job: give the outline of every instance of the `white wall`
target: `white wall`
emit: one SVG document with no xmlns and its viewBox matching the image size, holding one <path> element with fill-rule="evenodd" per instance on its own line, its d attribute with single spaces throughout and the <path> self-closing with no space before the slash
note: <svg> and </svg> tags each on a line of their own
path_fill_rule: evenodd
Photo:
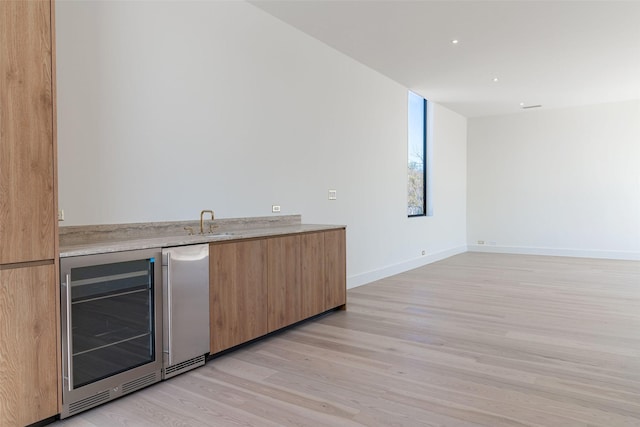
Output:
<svg viewBox="0 0 640 427">
<path fill-rule="evenodd" d="M 522 253 L 640 259 L 640 101 L 627 102 L 548 111 L 540 110 L 515 115 L 470 119 L 468 131 L 468 237 L 469 249 Z M 478 240 L 485 240 L 485 245 L 475 245 Z M 487 246 L 494 241 L 496 246 Z"/>
<path fill-rule="evenodd" d="M 86 2 L 57 0 L 56 5 L 59 174 L 59 207 L 65 210 L 65 225 L 137 222 L 196 219 L 201 209 L 213 209 L 220 218 L 270 215 L 272 203 L 281 205 L 283 214 L 300 213 L 306 223 L 346 224 L 349 287 L 466 250 L 466 119 L 442 107 L 434 106 L 434 217 L 406 219 L 407 89 L 244 2 Z M 327 201 L 327 189 L 337 189 L 338 201 Z"/>
</svg>

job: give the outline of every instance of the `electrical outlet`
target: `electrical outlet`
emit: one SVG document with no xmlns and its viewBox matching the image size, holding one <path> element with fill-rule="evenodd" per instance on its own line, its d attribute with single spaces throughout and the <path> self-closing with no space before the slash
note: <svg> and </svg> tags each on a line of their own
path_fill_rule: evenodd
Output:
<svg viewBox="0 0 640 427">
<path fill-rule="evenodd" d="M 328 199 L 331 200 L 336 200 L 337 198 L 337 191 L 332 189 L 328 190 Z"/>
<path fill-rule="evenodd" d="M 64 221 L 64 211 L 65 210 L 62 209 L 58 210 L 58 221 Z"/>
<path fill-rule="evenodd" d="M 426 255 L 426 251 L 424 250 L 422 250 L 421 253 L 423 256 Z"/>
<path fill-rule="evenodd" d="M 477 243 L 479 245 L 484 245 L 485 243 L 485 241 L 483 240 L 478 240 Z"/>
<path fill-rule="evenodd" d="M 277 213 L 281 212 L 281 209 L 280 205 L 272 205 L 272 213 Z"/>
</svg>

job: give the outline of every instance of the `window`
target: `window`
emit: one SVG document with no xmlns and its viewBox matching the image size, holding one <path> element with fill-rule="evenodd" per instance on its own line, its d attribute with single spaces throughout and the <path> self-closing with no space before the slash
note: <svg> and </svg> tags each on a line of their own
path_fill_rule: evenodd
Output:
<svg viewBox="0 0 640 427">
<path fill-rule="evenodd" d="M 409 217 L 422 216 L 427 215 L 427 102 L 424 98 L 410 91 L 408 93 L 408 184 L 407 213 Z"/>
</svg>

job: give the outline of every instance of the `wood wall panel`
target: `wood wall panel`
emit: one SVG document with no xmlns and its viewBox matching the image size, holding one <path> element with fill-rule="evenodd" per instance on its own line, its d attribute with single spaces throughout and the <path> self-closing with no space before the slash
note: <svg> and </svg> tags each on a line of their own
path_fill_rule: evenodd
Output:
<svg viewBox="0 0 640 427">
<path fill-rule="evenodd" d="M 25 262 L 55 258 L 54 241 L 56 219 L 54 193 L 54 164 L 52 64 L 52 48 L 51 3 L 47 1 L 0 1 L 0 98 L 2 102 L 0 110 L 0 242 L 0 264 Z"/>
<path fill-rule="evenodd" d="M 56 357 L 58 349 L 57 330 L 57 315 L 54 309 L 55 305 L 56 289 L 50 284 L 55 283 L 55 266 L 50 264 L 38 266 L 0 270 L 0 426 L 21 426 L 30 424 L 52 416 L 58 413 L 58 376 L 59 368 Z"/>
</svg>

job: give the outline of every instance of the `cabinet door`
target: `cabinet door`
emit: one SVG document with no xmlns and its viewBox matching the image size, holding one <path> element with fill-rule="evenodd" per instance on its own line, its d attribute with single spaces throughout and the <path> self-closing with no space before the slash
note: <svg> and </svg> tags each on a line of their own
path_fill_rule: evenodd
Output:
<svg viewBox="0 0 640 427">
<path fill-rule="evenodd" d="M 301 273 L 302 295 L 302 315 L 304 319 L 326 311 L 325 295 L 325 268 L 324 245 L 324 234 L 320 232 L 304 234 L 301 237 Z"/>
<path fill-rule="evenodd" d="M 40 266 L 0 270 L 0 426 L 19 426 L 31 424 L 57 414 L 57 380 L 59 368 L 56 361 L 57 324 L 56 320 L 55 269 L 54 265 L 42 265 Z"/>
<path fill-rule="evenodd" d="M 325 249 L 324 253 L 326 274 L 325 279 L 325 309 L 331 309 L 340 306 L 346 305 L 346 233 L 344 229 L 336 230 L 328 231 L 324 233 L 324 241 Z"/>
<path fill-rule="evenodd" d="M 268 320 L 269 332 L 276 330 L 302 320 L 302 292 L 300 266 L 300 236 L 287 236 L 268 239 Z"/>
<path fill-rule="evenodd" d="M 210 249 L 210 311 L 211 354 L 213 354 L 251 340 L 267 333 L 267 239 L 225 243 L 211 244 Z"/>
<path fill-rule="evenodd" d="M 0 97 L 2 105 L 0 112 L 0 242 L 0 264 L 34 261 L 54 258 L 54 229 L 56 218 L 54 198 L 52 69 L 51 16 L 51 4 L 47 1 L 0 1 Z"/>
</svg>

